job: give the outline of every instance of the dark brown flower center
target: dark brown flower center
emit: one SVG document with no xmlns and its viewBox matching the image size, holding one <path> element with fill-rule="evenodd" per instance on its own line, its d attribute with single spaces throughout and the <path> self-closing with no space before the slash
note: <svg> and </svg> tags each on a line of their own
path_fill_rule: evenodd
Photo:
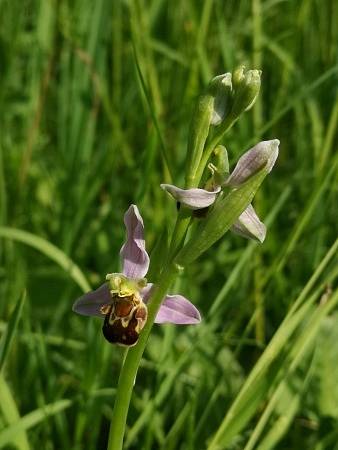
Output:
<svg viewBox="0 0 338 450">
<path fill-rule="evenodd" d="M 135 296 L 122 297 L 114 296 L 112 305 L 107 305 L 101 310 L 105 315 L 104 323 L 102 328 L 104 336 L 109 342 L 126 346 L 132 346 L 136 344 L 138 340 L 140 331 L 141 331 L 145 324 L 147 319 L 147 307 L 139 297 Z"/>
</svg>

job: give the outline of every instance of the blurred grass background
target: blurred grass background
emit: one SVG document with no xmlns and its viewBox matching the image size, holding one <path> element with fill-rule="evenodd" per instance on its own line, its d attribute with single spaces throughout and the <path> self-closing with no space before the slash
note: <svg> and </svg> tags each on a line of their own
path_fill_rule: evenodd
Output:
<svg viewBox="0 0 338 450">
<path fill-rule="evenodd" d="M 198 327 L 155 327 L 138 376 L 128 420 L 125 449 L 288 449 L 335 450 L 338 442 L 338 358 L 337 271 L 337 239 L 338 3 L 334 0 L 254 0 L 250 1 L 198 0 L 170 1 L 162 0 L 0 0 L 0 448 L 37 449 L 104 449 L 123 350 L 102 340 L 99 320 L 80 317 L 71 312 L 72 301 L 84 291 L 101 283 L 106 273 L 119 270 L 118 252 L 124 238 L 123 214 L 131 202 L 138 204 L 145 221 L 148 250 L 155 246 L 164 227 L 171 227 L 175 217 L 175 206 L 158 187 L 162 181 L 182 185 L 188 126 L 195 99 L 211 78 L 242 64 L 263 70 L 261 95 L 255 107 L 241 118 L 224 140 L 232 165 L 238 156 L 259 140 L 278 138 L 281 142 L 278 163 L 257 196 L 256 208 L 269 225 L 267 238 L 262 247 L 229 234 L 183 274 L 176 288 L 189 297 L 202 310 L 203 324 Z M 299 316 L 285 316 L 301 292 Z M 277 332 L 279 347 L 264 353 L 267 344 Z M 212 438 L 226 418 L 218 446 L 212 446 Z M 234 419 L 226 414 L 234 400 L 239 407 Z M 168 155 L 169 165 L 164 164 L 163 154 Z M 257 377 L 249 378 L 253 367 Z"/>
</svg>

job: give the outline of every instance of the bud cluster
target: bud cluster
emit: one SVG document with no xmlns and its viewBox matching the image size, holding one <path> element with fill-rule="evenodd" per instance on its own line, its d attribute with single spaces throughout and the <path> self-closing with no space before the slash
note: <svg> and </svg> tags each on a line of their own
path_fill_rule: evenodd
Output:
<svg viewBox="0 0 338 450">
<path fill-rule="evenodd" d="M 245 70 L 244 66 L 241 66 L 232 73 L 229 72 L 215 77 L 211 81 L 204 92 L 198 99 L 191 123 L 187 156 L 187 171 L 186 178 L 188 187 L 194 187 L 199 183 L 199 179 L 213 150 L 225 133 L 238 119 L 242 113 L 250 109 L 253 105 L 259 93 L 261 82 L 261 70 Z"/>
<path fill-rule="evenodd" d="M 161 187 L 176 200 L 181 207 L 180 214 L 185 217 L 189 216 L 200 221 L 192 234 L 190 239 L 176 256 L 178 264 L 185 265 L 191 262 L 220 238 L 228 230 L 252 240 L 263 242 L 266 234 L 266 227 L 260 220 L 251 203 L 256 192 L 265 177 L 272 169 L 278 156 L 279 148 L 279 139 L 274 139 L 260 142 L 243 154 L 234 168 L 230 173 L 227 149 L 218 143 L 223 136 L 245 111 L 249 110 L 254 104 L 260 91 L 261 70 L 245 70 L 243 65 L 235 70 L 213 78 L 202 95 L 198 99 L 191 125 L 188 147 L 186 182 L 185 189 L 169 184 L 162 184 Z M 204 172 L 208 168 L 208 177 Z"/>
<path fill-rule="evenodd" d="M 241 66 L 232 73 L 227 73 L 215 77 L 209 84 L 207 91 L 213 98 L 213 111 L 211 117 L 211 125 L 216 126 L 222 125 L 227 120 L 229 123 L 229 117 L 233 123 L 241 114 L 251 108 L 255 102 L 260 90 L 261 80 L 261 70 L 251 70 L 245 71 L 244 66 Z"/>
</svg>

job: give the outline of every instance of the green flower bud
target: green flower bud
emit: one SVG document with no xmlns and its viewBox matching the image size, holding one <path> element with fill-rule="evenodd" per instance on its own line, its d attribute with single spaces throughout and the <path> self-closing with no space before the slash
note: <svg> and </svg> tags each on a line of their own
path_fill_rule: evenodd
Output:
<svg viewBox="0 0 338 450">
<path fill-rule="evenodd" d="M 209 133 L 209 128 L 211 123 L 213 112 L 214 98 L 208 93 L 200 96 L 198 100 L 194 111 L 190 128 L 189 140 L 188 140 L 187 163 L 187 183 L 190 184 L 190 179 L 193 179 L 201 159 L 205 143 Z"/>
<path fill-rule="evenodd" d="M 210 124 L 216 126 L 223 122 L 225 118 L 229 113 L 231 109 L 232 91 L 232 77 L 231 73 L 225 73 L 214 78 L 210 83 L 208 87 L 208 91 L 214 98 L 212 119 Z"/>
<path fill-rule="evenodd" d="M 244 66 L 235 71 L 234 76 L 235 80 L 234 81 L 235 86 L 236 86 L 234 94 L 233 104 L 231 112 L 232 116 L 236 118 L 242 113 L 250 109 L 253 105 L 258 95 L 260 90 L 261 80 L 261 70 L 250 70 L 244 73 Z"/>
<path fill-rule="evenodd" d="M 217 168 L 218 172 L 226 177 L 229 173 L 229 166 L 228 153 L 225 147 L 221 145 L 219 145 L 214 149 L 213 153 L 215 156 L 216 162 L 214 163 Z"/>
<path fill-rule="evenodd" d="M 231 73 L 226 73 L 212 79 L 207 88 L 204 94 L 199 97 L 196 105 L 191 124 L 188 146 L 187 159 L 187 177 L 188 185 L 190 185 L 190 180 L 193 180 L 203 154 L 205 143 L 209 133 L 210 125 L 216 126 L 222 124 L 231 111 L 232 93 Z"/>
<path fill-rule="evenodd" d="M 232 77 L 233 89 L 236 91 L 244 79 L 246 77 L 244 76 L 245 66 L 243 65 L 241 65 L 235 69 L 232 74 Z"/>
<path fill-rule="evenodd" d="M 208 165 L 209 170 L 211 171 L 211 178 L 207 182 L 205 189 L 209 189 L 209 187 L 222 186 L 229 177 L 229 167 L 228 154 L 226 149 L 223 145 L 218 145 L 213 152 L 213 156 L 212 161 Z"/>
</svg>

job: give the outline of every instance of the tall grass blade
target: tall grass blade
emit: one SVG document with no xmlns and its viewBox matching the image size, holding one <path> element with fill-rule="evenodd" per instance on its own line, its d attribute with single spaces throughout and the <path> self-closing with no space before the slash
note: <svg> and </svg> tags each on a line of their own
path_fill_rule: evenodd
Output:
<svg viewBox="0 0 338 450">
<path fill-rule="evenodd" d="M 21 315 L 22 308 L 26 297 L 26 293 L 24 292 L 19 299 L 11 315 L 5 330 L 2 335 L 0 341 L 0 373 L 1 375 L 6 358 L 9 353 L 12 341 L 16 332 L 17 326 L 20 319 Z"/>
<path fill-rule="evenodd" d="M 33 247 L 58 264 L 61 268 L 65 270 L 81 289 L 85 292 L 90 290 L 90 286 L 86 278 L 80 269 L 65 253 L 55 246 L 44 239 L 31 233 L 22 230 L 6 227 L 0 227 L 0 237 L 17 241 Z"/>
</svg>

